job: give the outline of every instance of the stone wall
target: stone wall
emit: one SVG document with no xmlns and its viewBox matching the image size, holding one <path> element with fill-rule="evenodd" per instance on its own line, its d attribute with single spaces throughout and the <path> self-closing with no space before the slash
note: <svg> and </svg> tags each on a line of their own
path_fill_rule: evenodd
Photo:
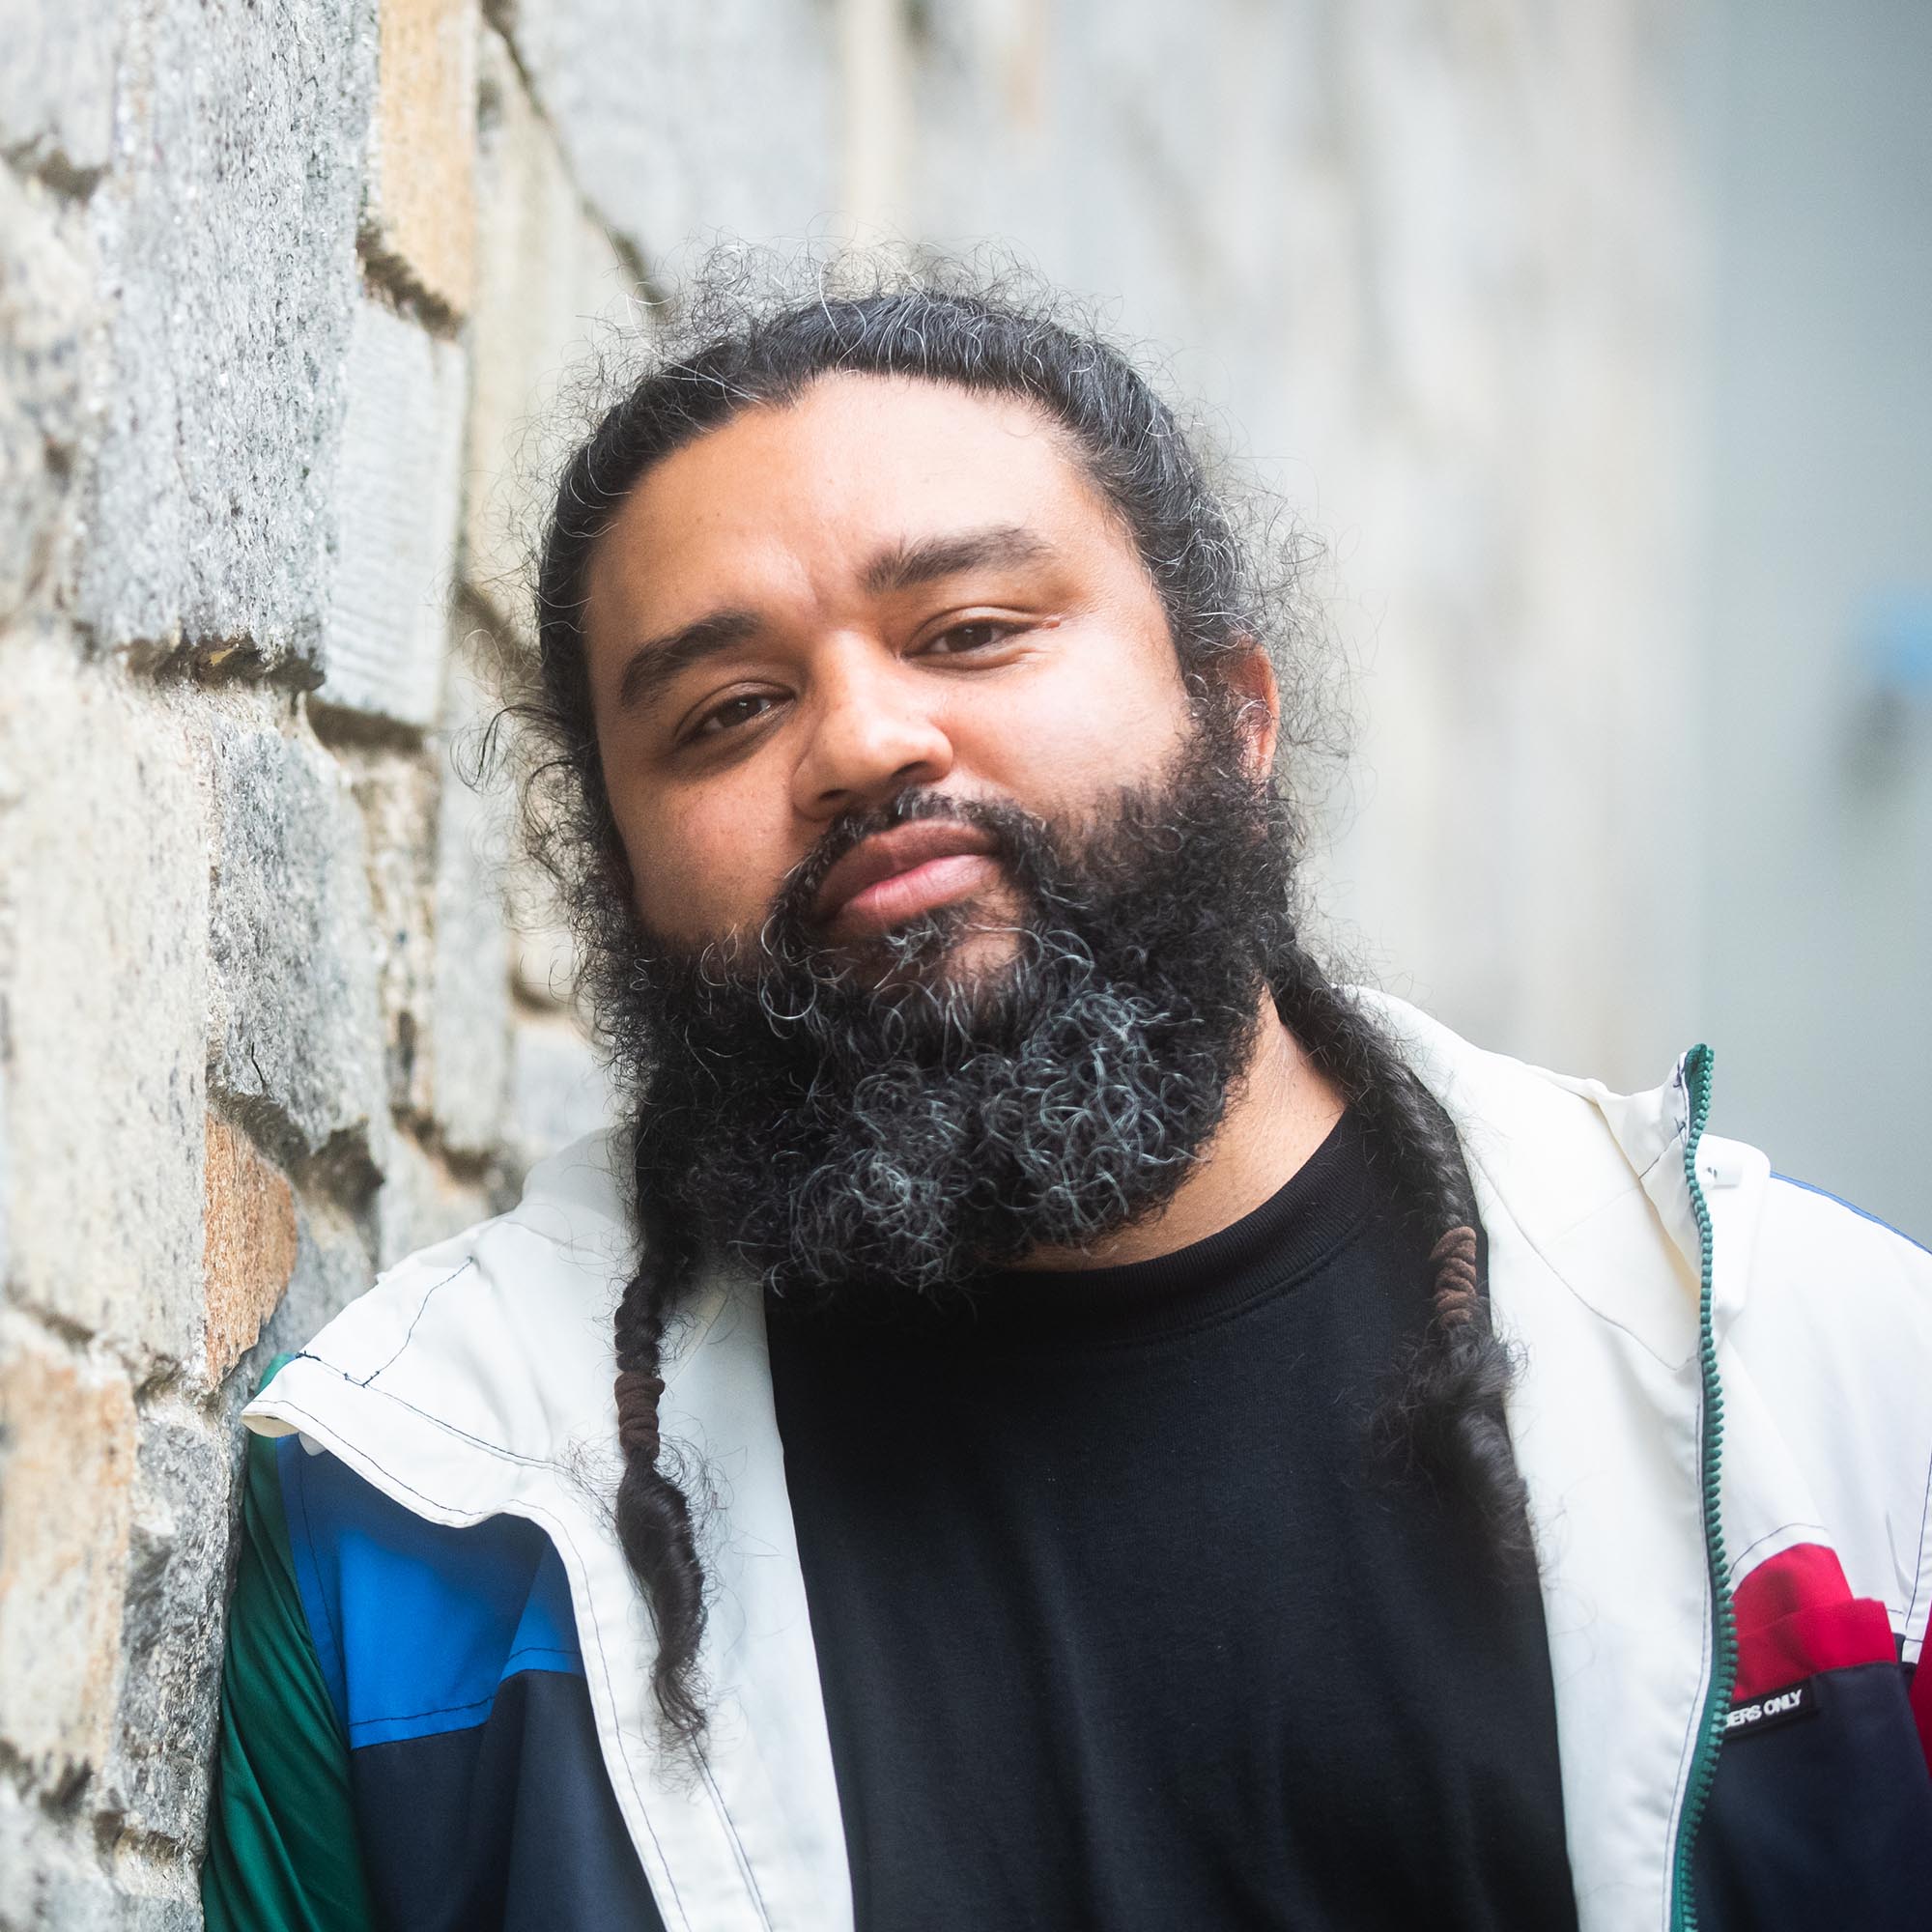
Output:
<svg viewBox="0 0 1932 1932">
<path fill-rule="evenodd" d="M 240 1443 L 235 1415 L 276 1350 L 295 1346 L 390 1261 L 500 1205 L 530 1159 L 602 1118 L 602 1080 L 571 1011 L 557 939 L 507 922 L 508 802 L 458 780 L 465 737 L 488 712 L 481 668 L 520 621 L 512 528 L 526 423 L 588 326 L 632 285 L 623 251 L 591 214 L 502 30 L 469 0 L 26 1 L 24 64 L 9 8 L 0 140 L 0 995 L 6 1299 L 0 1314 L 0 1925 L 193 1925 Z"/>
<path fill-rule="evenodd" d="M 792 241 L 894 231 L 954 242 L 1003 236 L 1161 341 L 1338 545 L 1333 580 L 1375 617 L 1390 678 L 1374 712 L 1390 780 L 1337 890 L 1395 934 L 1397 965 L 1505 1045 L 1592 1053 L 1623 1042 L 1675 904 L 1665 860 L 1681 661 L 1669 491 L 1680 278 L 1668 11 L 1638 0 L 1339 7 L 1326 0 L 0 0 L 0 1926 L 193 1925 L 239 1453 L 235 1416 L 275 1350 L 297 1344 L 392 1258 L 500 1203 L 530 1160 L 601 1112 L 555 936 L 504 917 L 505 803 L 457 781 L 462 740 L 490 703 L 480 668 L 520 638 L 531 425 L 587 330 L 717 233 Z"/>
</svg>

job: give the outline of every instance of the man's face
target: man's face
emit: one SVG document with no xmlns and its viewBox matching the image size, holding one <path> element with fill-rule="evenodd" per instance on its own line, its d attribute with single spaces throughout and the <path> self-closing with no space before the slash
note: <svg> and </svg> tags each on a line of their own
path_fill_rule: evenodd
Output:
<svg viewBox="0 0 1932 1932">
<path fill-rule="evenodd" d="M 1046 419 L 1026 404 L 921 382 L 855 375 L 821 378 L 787 407 L 754 407 L 659 464 L 631 494 L 591 561 L 584 627 L 599 755 L 646 929 L 690 950 L 756 933 L 784 879 L 837 821 L 920 786 L 977 803 L 1015 806 L 1049 823 L 1085 824 L 1109 797 L 1170 769 L 1194 724 L 1161 603 L 1131 541 Z M 1007 964 L 1016 894 L 983 834 L 946 819 L 921 821 L 866 840 L 827 879 L 813 910 L 826 941 L 858 948 L 924 912 L 954 905 L 972 916 L 952 970 L 976 974 Z"/>
</svg>

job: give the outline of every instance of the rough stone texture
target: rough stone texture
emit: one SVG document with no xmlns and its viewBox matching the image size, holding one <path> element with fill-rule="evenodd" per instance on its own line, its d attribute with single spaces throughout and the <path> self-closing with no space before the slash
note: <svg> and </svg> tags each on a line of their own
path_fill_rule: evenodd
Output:
<svg viewBox="0 0 1932 1932">
<path fill-rule="evenodd" d="M 500 1204 L 488 1188 L 453 1178 L 447 1169 L 412 1138 L 398 1136 L 384 1185 L 377 1196 L 375 1225 L 378 1268 L 387 1269 L 413 1252 L 490 1216 Z"/>
<path fill-rule="evenodd" d="M 358 1151 L 379 1165 L 386 1134 L 375 940 L 360 822 L 335 761 L 298 727 L 286 734 L 263 714 L 232 711 L 205 719 L 205 748 L 215 826 L 210 949 L 217 1010 L 211 1077 L 238 1117 L 270 1150 L 285 1156 Z"/>
<path fill-rule="evenodd" d="M 182 1358 L 197 1352 L 203 1323 L 200 1304 L 208 868 L 204 811 L 185 737 L 171 710 L 108 668 L 77 665 L 57 644 L 42 640 L 8 652 L 0 727 L 0 982 L 8 1058 L 10 1275 L 14 1293 L 62 1319 L 128 1348 Z"/>
<path fill-rule="evenodd" d="M 0 1780 L 0 1872 L 7 1882 L 0 1886 L 0 1932 L 118 1932 L 128 1923 L 124 1901 L 95 1857 L 91 1843 L 73 1833 L 70 1817 L 22 1796 L 10 1781 Z"/>
<path fill-rule="evenodd" d="M 530 636 L 526 562 L 544 511 L 549 471 L 586 408 L 563 403 L 562 372 L 581 369 L 601 322 L 623 316 L 628 278 L 608 238 L 589 220 L 550 128 L 533 109 L 513 60 L 497 36 L 486 32 L 482 45 L 478 174 L 483 204 L 491 213 L 479 239 L 478 280 L 469 340 L 471 381 L 465 499 L 465 581 L 517 639 Z"/>
<path fill-rule="evenodd" d="M 265 1321 L 278 1306 L 294 1269 L 297 1254 L 297 1223 L 293 1191 L 288 1182 L 234 1125 L 212 1114 L 207 1122 L 205 1201 L 206 1373 L 211 1382 L 222 1380 L 258 1337 Z"/>
<path fill-rule="evenodd" d="M 489 715 L 487 700 L 461 660 L 453 664 L 437 838 L 434 983 L 430 1018 L 436 1119 L 446 1147 L 466 1154 L 484 1154 L 501 1143 L 509 1076 L 509 944 L 504 923 L 502 886 L 507 859 L 508 832 L 501 794 L 466 781 L 473 766 L 474 739 Z"/>
<path fill-rule="evenodd" d="M 59 233 L 53 207 L 45 191 L 17 183 L 10 170 L 0 165 L 0 626 L 12 619 L 48 570 L 67 505 L 70 473 L 81 428 L 81 354 L 90 306 L 85 278 Z M 0 72 L 11 71 L 11 56 L 0 64 Z"/>
<path fill-rule="evenodd" d="M 381 269 L 454 316 L 467 310 L 474 280 L 476 208 L 474 175 L 478 14 L 476 0 L 380 0 L 377 100 L 363 221 L 364 246 Z"/>
<path fill-rule="evenodd" d="M 209 1766 L 203 1744 L 213 1732 L 219 1682 L 219 1649 L 209 1637 L 222 1626 L 232 1496 L 240 1457 L 240 1437 L 211 1426 L 211 1417 L 174 1393 L 144 1404 L 131 1517 L 121 1636 L 123 1663 L 113 1748 L 96 1801 L 119 1814 L 138 1833 L 166 1838 L 195 1858 L 203 1841 Z M 293 1262 L 295 1235 L 292 1218 L 283 1240 Z"/>
<path fill-rule="evenodd" d="M 298 1223 L 297 1265 L 285 1298 L 257 1344 L 226 1386 L 224 1414 L 229 1439 L 239 1442 L 240 1411 L 263 1381 L 275 1356 L 300 1349 L 343 1307 L 369 1289 L 378 1268 L 364 1215 L 354 1215 L 324 1196 L 304 1200 Z"/>
<path fill-rule="evenodd" d="M 111 1734 L 135 1460 L 134 1406 L 128 1379 L 117 1368 L 88 1359 L 21 1314 L 0 1310 L 0 1412 L 7 1420 L 0 1478 L 0 1516 L 7 1528 L 0 1553 L 0 1741 L 43 1776 L 55 1780 L 103 1762 Z"/>
<path fill-rule="evenodd" d="M 6 58 L 0 61 L 0 152 L 19 165 L 72 182 L 98 171 L 108 159 L 113 129 L 113 79 L 118 22 L 123 10 L 118 0 L 8 0 L 5 24 Z"/>
<path fill-rule="evenodd" d="M 129 0 L 114 162 L 91 202 L 112 310 L 82 582 L 85 613 L 107 643 L 195 644 L 213 660 L 281 665 L 313 659 L 327 610 L 344 358 L 356 282 L 355 230 L 373 69 L 372 0 Z"/>
<path fill-rule="evenodd" d="M 384 1023 L 384 1053 L 390 1108 L 402 1119 L 427 1120 L 432 1106 L 431 1065 L 427 1036 L 434 969 L 433 903 L 438 771 L 420 755 L 400 753 L 389 747 L 349 747 L 342 753 L 363 818 L 379 956 L 379 988 Z"/>
<path fill-rule="evenodd" d="M 319 702 L 378 715 L 421 729 L 437 719 L 454 569 L 466 389 L 462 354 L 373 299 L 357 304 L 348 360 L 348 398 L 339 467 L 339 530 Z"/>
<path fill-rule="evenodd" d="M 834 170 L 838 83 L 826 10 L 812 0 L 717 0 L 700 7 L 674 0 L 512 0 L 500 8 L 542 105 L 558 130 L 574 175 L 603 221 L 644 255 L 709 234 L 801 241 L 838 213 L 838 189 Z"/>
<path fill-rule="evenodd" d="M 513 1037 L 511 1122 L 512 1145 L 522 1164 L 527 1166 L 582 1137 L 611 1125 L 615 1114 L 609 1081 L 599 1058 L 577 1026 L 565 1015 L 520 1013 Z"/>
</svg>

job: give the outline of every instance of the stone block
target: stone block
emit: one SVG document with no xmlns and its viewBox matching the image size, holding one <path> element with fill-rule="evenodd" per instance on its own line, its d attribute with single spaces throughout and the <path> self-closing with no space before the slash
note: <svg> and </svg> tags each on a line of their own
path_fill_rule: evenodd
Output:
<svg viewBox="0 0 1932 1932">
<path fill-rule="evenodd" d="M 285 734 L 267 714 L 231 705 L 201 719 L 215 828 L 210 934 L 215 1014 L 211 1075 L 230 1109 L 255 1138 L 285 1162 L 320 1152 L 363 1153 L 380 1167 L 386 1131 L 374 925 L 360 822 L 344 778 L 327 753 L 298 729 Z"/>
<path fill-rule="evenodd" d="M 82 415 L 81 345 L 89 312 L 85 277 L 63 242 L 45 192 L 20 185 L 10 170 L 0 166 L 0 626 L 12 619 L 48 570 L 59 538 Z M 0 64 L 0 77 L 12 71 L 12 55 Z"/>
<path fill-rule="evenodd" d="M 428 1031 L 434 980 L 433 905 L 438 789 L 438 769 L 430 757 L 389 747 L 346 747 L 342 754 L 363 820 L 376 932 L 386 1083 L 390 1108 L 401 1118 L 427 1121 L 433 1106 Z"/>
<path fill-rule="evenodd" d="M 107 164 L 112 142 L 114 64 L 121 6 L 118 0 L 9 0 L 5 31 L 6 56 L 0 63 L 0 152 L 25 169 L 47 172 L 69 185 L 83 181 Z"/>
<path fill-rule="evenodd" d="M 411 1254 L 488 1217 L 497 1206 L 487 1189 L 472 1182 L 460 1181 L 414 1140 L 398 1135 L 384 1182 L 376 1199 L 377 1267 L 386 1270 Z"/>
<path fill-rule="evenodd" d="M 166 1838 L 196 1856 L 204 1839 L 210 1751 L 216 1717 L 234 1488 L 240 1467 L 241 1437 L 175 1392 L 147 1403 L 141 1416 L 121 1626 L 121 1686 L 112 1752 L 103 1771 L 97 1803 L 143 1835 Z M 292 1261 L 295 1242 L 292 1215 L 286 1240 Z"/>
<path fill-rule="evenodd" d="M 209 864 L 206 817 L 186 733 L 166 700 L 133 686 L 111 667 L 76 664 L 68 651 L 37 640 L 10 652 L 0 734 L 0 1001 L 4 999 L 10 1148 L 6 1178 L 12 1287 L 20 1299 L 126 1347 L 187 1362 L 200 1354 Z"/>
<path fill-rule="evenodd" d="M 328 600 L 344 366 L 359 276 L 355 242 L 374 69 L 374 0 L 308 0 L 298 14 L 242 0 L 148 0 L 128 12 L 117 98 L 121 105 L 113 161 L 89 202 L 104 280 L 113 295 L 99 384 L 103 412 L 89 494 L 90 535 L 80 580 L 83 611 L 105 644 L 193 648 L 210 659 L 300 668 L 316 657 Z"/>
<path fill-rule="evenodd" d="M 260 1341 L 226 1387 L 231 1435 L 240 1431 L 239 1411 L 265 1378 L 270 1364 L 279 1352 L 299 1350 L 347 1304 L 369 1289 L 378 1270 L 365 1215 L 352 1215 L 329 1201 L 303 1201 L 299 1214 L 297 1267 L 281 1305 L 266 1325 Z"/>
<path fill-rule="evenodd" d="M 600 321 L 619 314 L 629 281 L 615 249 L 585 211 L 550 129 L 533 107 L 502 41 L 487 31 L 482 42 L 478 178 L 481 217 L 475 302 L 470 332 L 470 394 L 464 517 L 465 580 L 516 639 L 526 642 L 530 635 L 526 567 L 547 503 L 549 473 L 582 413 L 559 403 L 568 371 L 582 371 Z"/>
<path fill-rule="evenodd" d="M 838 86 L 832 23 L 818 0 L 712 0 L 712 5 L 638 7 L 635 0 L 554 0 L 513 9 L 510 29 L 539 101 L 558 131 L 573 175 L 603 222 L 649 258 L 698 233 L 802 240 L 838 210 Z"/>
<path fill-rule="evenodd" d="M 509 1078 L 510 961 L 503 895 L 509 831 L 500 793 L 469 781 L 473 761 L 463 754 L 487 713 L 482 693 L 460 666 L 452 668 L 451 719 L 444 750 L 437 839 L 435 980 L 430 1017 L 436 1118 L 444 1145 L 461 1153 L 487 1154 L 500 1144 Z"/>
<path fill-rule="evenodd" d="M 294 1196 L 288 1181 L 235 1126 L 211 1113 L 207 1122 L 205 1200 L 206 1374 L 210 1382 L 220 1381 L 257 1339 L 266 1321 L 277 1307 L 293 1272 L 298 1252 Z"/>
<path fill-rule="evenodd" d="M 616 1118 L 614 1098 L 602 1062 L 582 1033 L 568 1016 L 520 1013 L 513 1037 L 510 1145 L 518 1162 L 526 1168 L 584 1135 L 610 1126 Z"/>
<path fill-rule="evenodd" d="M 0 1517 L 7 1529 L 0 1554 L 0 1740 L 42 1776 L 55 1780 L 102 1763 L 111 1736 L 135 1462 L 135 1413 L 129 1383 L 118 1368 L 91 1360 L 17 1311 L 0 1312 L 0 1413 L 8 1418 L 0 1467 Z"/>
<path fill-rule="evenodd" d="M 11 1781 L 0 1781 L 0 1872 L 6 1879 L 0 1889 L 0 1932 L 122 1932 L 127 1923 L 119 1896 L 94 1851 L 91 1833 L 76 1820 L 51 1810 L 17 1790 Z"/>
<path fill-rule="evenodd" d="M 467 312 L 474 283 L 476 216 L 474 168 L 478 15 L 476 0 L 380 0 L 377 98 L 364 213 L 364 246 L 376 265 L 454 316 Z"/>
<path fill-rule="evenodd" d="M 348 358 L 348 399 L 341 444 L 336 554 L 319 701 L 426 729 L 437 718 L 453 580 L 466 393 L 462 353 L 374 300 L 363 299 L 355 313 Z"/>
</svg>

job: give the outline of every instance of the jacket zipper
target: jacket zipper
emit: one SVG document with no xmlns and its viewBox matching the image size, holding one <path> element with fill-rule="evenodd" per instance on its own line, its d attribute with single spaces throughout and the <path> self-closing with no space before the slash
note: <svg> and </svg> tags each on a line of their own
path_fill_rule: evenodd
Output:
<svg viewBox="0 0 1932 1932">
<path fill-rule="evenodd" d="M 1723 1404 L 1719 1374 L 1713 1314 L 1713 1238 L 1709 1207 L 1697 1173 L 1697 1156 L 1709 1111 L 1713 1053 L 1701 1043 L 1686 1056 L 1684 1070 L 1690 1101 L 1690 1119 L 1684 1156 L 1687 1179 L 1700 1236 L 1701 1267 L 1698 1348 L 1702 1389 L 1700 1453 L 1703 1525 L 1711 1587 L 1714 1667 L 1677 1833 L 1672 1883 L 1671 1932 L 1696 1932 L 1697 1919 L 1692 1878 L 1693 1844 L 1710 1796 L 1737 1669 L 1737 1645 L 1720 1509 L 1720 1480 Z"/>
</svg>

